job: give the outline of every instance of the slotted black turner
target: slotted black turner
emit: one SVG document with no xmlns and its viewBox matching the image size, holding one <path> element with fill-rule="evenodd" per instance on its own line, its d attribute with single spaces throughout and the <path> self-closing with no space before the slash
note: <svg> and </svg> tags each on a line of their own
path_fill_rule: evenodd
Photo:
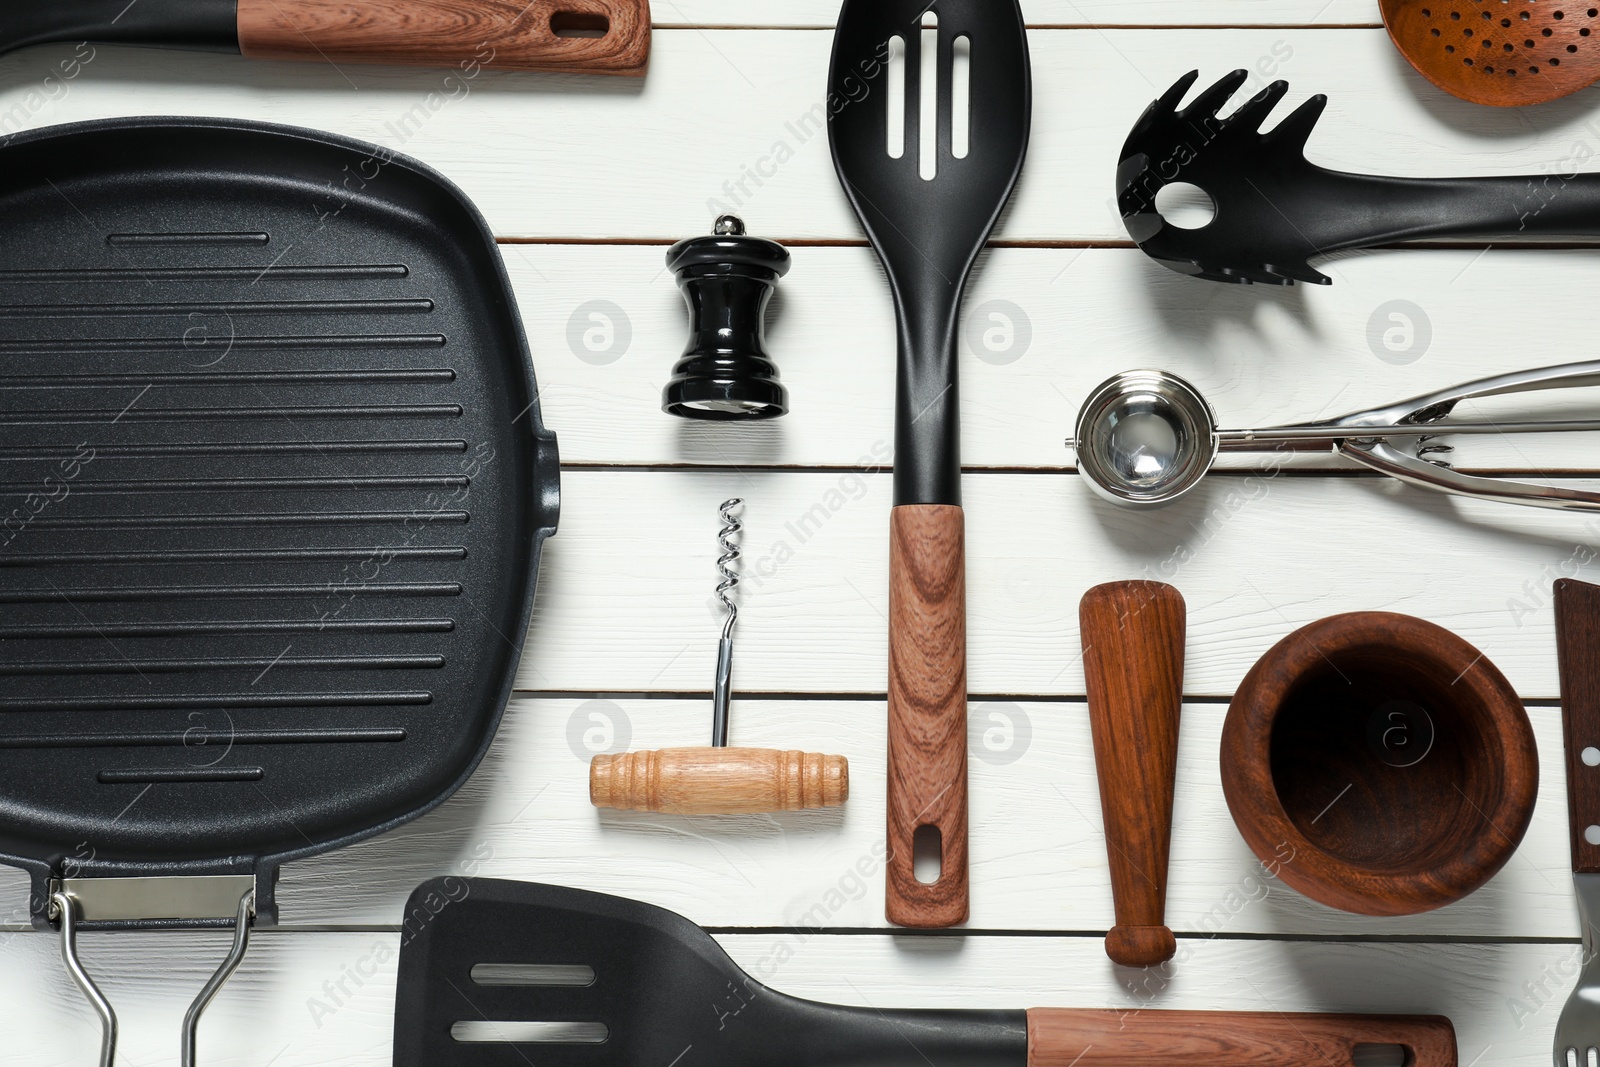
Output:
<svg viewBox="0 0 1600 1067">
<path fill-rule="evenodd" d="M 958 316 L 967 276 L 1013 189 L 1026 155 L 1031 115 L 1030 57 L 1023 19 L 1017 0 L 845 0 L 837 27 L 830 76 L 829 131 L 837 174 L 887 272 L 899 324 L 890 570 L 887 917 L 900 925 L 943 928 L 964 921 L 968 915 L 964 575 L 964 518 L 960 507 L 959 410 L 957 383 Z M 921 129 L 923 48 L 937 40 L 935 130 Z M 939 875 L 930 882 L 918 881 L 912 865 L 918 835 L 939 854 Z M 904 53 L 904 109 L 896 112 L 888 89 L 891 41 Z M 970 48 L 965 96 L 955 90 L 956 55 Z M 962 154 L 954 133 L 957 113 L 969 117 L 970 143 Z M 891 155 L 890 125 L 904 134 L 900 155 Z M 931 132 L 934 152 L 922 151 Z"/>
<path fill-rule="evenodd" d="M 1143 1010 L 906 1010 L 839 1006 L 795 998 L 772 989 L 737 966 L 710 935 L 674 912 L 617 897 L 536 883 L 445 877 L 421 884 L 408 901 L 398 973 L 394 1067 L 953 1067 L 1166 1067 L 1176 1061 L 1191 1067 L 1295 1067 L 1311 1063 L 1352 1067 L 1356 1047 L 1400 1046 L 1410 1067 L 1451 1067 L 1457 1062 L 1453 1028 L 1443 1017 Z M 776 951 L 756 965 L 766 976 L 780 973 L 788 956 Z"/>
</svg>

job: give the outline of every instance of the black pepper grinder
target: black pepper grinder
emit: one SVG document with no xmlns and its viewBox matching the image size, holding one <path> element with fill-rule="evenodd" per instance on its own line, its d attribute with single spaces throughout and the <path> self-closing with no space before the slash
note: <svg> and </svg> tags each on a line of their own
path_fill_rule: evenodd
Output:
<svg viewBox="0 0 1600 1067">
<path fill-rule="evenodd" d="M 785 248 L 773 241 L 746 236 L 743 221 L 734 215 L 719 216 L 712 235 L 683 240 L 667 250 L 666 261 L 687 301 L 691 320 L 691 338 L 663 393 L 663 411 L 679 417 L 715 421 L 768 419 L 786 414 L 789 400 L 776 366 L 764 349 L 764 315 L 778 280 L 789 271 L 791 257 Z"/>
</svg>

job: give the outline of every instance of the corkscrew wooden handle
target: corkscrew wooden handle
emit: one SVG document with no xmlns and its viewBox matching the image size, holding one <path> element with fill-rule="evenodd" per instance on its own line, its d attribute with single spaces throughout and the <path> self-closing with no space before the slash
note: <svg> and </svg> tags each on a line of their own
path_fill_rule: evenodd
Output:
<svg viewBox="0 0 1600 1067">
<path fill-rule="evenodd" d="M 1081 600 L 1080 617 L 1088 700 L 1116 921 L 1105 942 L 1108 957 L 1125 966 L 1149 966 L 1172 958 L 1176 948 L 1174 936 L 1164 922 L 1186 629 L 1185 603 L 1172 586 L 1150 581 L 1127 581 L 1092 587 Z"/>
<path fill-rule="evenodd" d="M 249 57 L 457 67 L 474 75 L 478 68 L 642 76 L 650 54 L 651 26 L 649 0 L 336 0 L 237 0 L 237 27 L 240 52 Z"/>
<path fill-rule="evenodd" d="M 949 927 L 968 918 L 966 652 L 964 581 L 964 518 L 960 506 L 917 504 L 897 506 L 891 510 L 887 820 L 887 919 L 908 927 Z M 936 880 L 920 882 L 915 871 L 915 837 L 924 827 L 936 832 L 940 863 Z"/>
<path fill-rule="evenodd" d="M 733 748 L 677 748 L 593 757 L 590 769 L 590 799 L 596 807 L 690 815 L 756 813 L 834 807 L 847 801 L 849 789 L 848 763 L 844 756 L 769 749 Z"/>
</svg>

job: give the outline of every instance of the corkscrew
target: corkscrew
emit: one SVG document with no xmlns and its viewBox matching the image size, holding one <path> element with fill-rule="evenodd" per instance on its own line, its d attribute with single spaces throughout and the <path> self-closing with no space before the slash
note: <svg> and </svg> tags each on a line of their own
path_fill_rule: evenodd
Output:
<svg viewBox="0 0 1600 1067">
<path fill-rule="evenodd" d="M 714 594 L 723 606 L 726 616 L 718 646 L 718 655 L 713 694 L 713 747 L 726 748 L 728 741 L 728 716 L 731 688 L 731 673 L 734 630 L 738 615 L 738 606 L 730 595 L 739 585 L 739 573 L 731 568 L 741 557 L 741 548 L 733 539 L 743 530 L 743 523 L 732 510 L 743 505 L 743 498 L 732 498 L 720 504 L 719 513 L 723 525 L 718 535 L 718 544 L 721 552 L 716 561 L 716 568 L 720 578 Z"/>
<path fill-rule="evenodd" d="M 740 611 L 734 596 L 739 584 L 740 536 L 745 525 L 736 510 L 743 507 L 743 498 L 729 498 L 719 506 L 718 556 L 714 562 L 718 578 L 714 596 L 723 611 L 713 690 L 713 722 L 710 748 L 677 748 L 594 757 L 590 766 L 590 796 L 594 806 L 687 815 L 755 813 L 839 806 L 848 798 L 848 763 L 844 756 L 787 750 L 728 747 L 734 633 Z"/>
</svg>

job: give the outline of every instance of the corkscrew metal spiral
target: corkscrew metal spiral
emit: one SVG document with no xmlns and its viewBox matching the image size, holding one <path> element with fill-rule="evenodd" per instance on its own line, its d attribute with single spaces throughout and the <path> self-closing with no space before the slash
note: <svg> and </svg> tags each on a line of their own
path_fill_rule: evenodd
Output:
<svg viewBox="0 0 1600 1067">
<path fill-rule="evenodd" d="M 716 561 L 716 567 L 721 579 L 716 588 L 715 594 L 727 612 L 723 633 L 723 639 L 731 638 L 738 613 L 738 608 L 729 595 L 738 585 L 740 580 L 739 573 L 731 568 L 731 564 L 737 563 L 741 556 L 741 547 L 732 540 L 742 531 L 743 522 L 731 512 L 743 504 L 742 498 L 733 498 L 723 502 L 718 511 L 723 525 L 718 534 L 718 543 L 721 553 Z"/>
<path fill-rule="evenodd" d="M 727 747 L 729 705 L 731 692 L 731 668 L 733 633 L 738 613 L 737 605 L 730 595 L 739 585 L 740 575 L 732 566 L 740 560 L 741 548 L 734 540 L 742 530 L 744 523 L 732 512 L 743 504 L 742 498 L 730 498 L 720 505 L 719 514 L 722 524 L 718 534 L 719 555 L 716 561 L 716 568 L 720 578 L 715 594 L 727 613 L 718 647 L 718 659 L 713 697 L 713 747 Z"/>
</svg>

